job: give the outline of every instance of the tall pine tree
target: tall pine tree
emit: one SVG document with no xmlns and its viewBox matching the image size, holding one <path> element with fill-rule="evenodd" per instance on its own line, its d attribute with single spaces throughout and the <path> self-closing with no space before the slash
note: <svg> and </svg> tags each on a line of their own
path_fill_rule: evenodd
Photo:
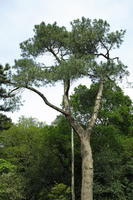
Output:
<svg viewBox="0 0 133 200">
<path fill-rule="evenodd" d="M 36 25 L 34 29 L 34 36 L 20 45 L 22 51 L 23 59 L 16 61 L 14 68 L 16 72 L 13 77 L 13 82 L 16 88 L 25 88 L 39 95 L 48 106 L 63 114 L 79 137 L 81 144 L 82 166 L 82 177 L 81 200 L 93 200 L 93 161 L 90 140 L 97 118 L 102 100 L 103 92 L 107 80 L 111 81 L 115 81 L 117 77 L 122 77 L 126 72 L 126 68 L 117 57 L 112 58 L 111 51 L 116 48 L 119 48 L 123 40 L 125 31 L 122 30 L 111 33 L 109 24 L 105 21 L 101 20 L 91 20 L 83 17 L 80 21 L 80 19 L 74 20 L 71 24 L 71 31 L 69 31 L 64 27 L 59 27 L 56 23 L 52 24 L 45 24 L 43 21 L 40 25 Z M 81 77 L 86 77 L 93 82 L 98 82 L 98 88 L 95 100 L 91 114 L 87 120 L 87 126 L 78 122 L 76 118 L 74 117 L 69 99 L 70 98 L 69 94 L 71 83 Z M 48 83 L 54 83 L 60 81 L 63 85 L 64 92 L 63 95 L 63 108 L 59 107 L 51 103 L 46 97 L 37 87 L 44 86 Z M 36 63 L 36 59 L 41 55 L 46 55 L 51 54 L 54 59 L 54 64 L 51 66 L 46 66 L 43 64 Z"/>
</svg>

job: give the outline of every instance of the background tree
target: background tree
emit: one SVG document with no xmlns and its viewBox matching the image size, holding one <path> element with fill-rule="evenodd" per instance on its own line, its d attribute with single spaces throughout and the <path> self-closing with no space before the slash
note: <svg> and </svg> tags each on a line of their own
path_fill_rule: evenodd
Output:
<svg viewBox="0 0 133 200">
<path fill-rule="evenodd" d="M 11 200 L 13 200 L 20 199 L 20 200 L 25 198 L 24 196 L 24 192 L 23 185 L 24 187 L 23 181 L 23 177 L 16 172 L 16 166 L 11 163 L 12 162 L 7 161 L 4 159 L 0 159 L 0 199 Z"/>
<path fill-rule="evenodd" d="M 70 152 L 71 154 L 70 147 L 70 128 L 66 122 L 62 118 L 59 120 L 58 125 L 56 121 L 52 126 L 45 125 L 41 123 L 34 119 L 30 118 L 29 119 L 22 117 L 17 125 L 12 126 L 9 130 L 3 131 L 1 134 L 1 145 L 2 143 L 1 152 L 1 157 L 9 161 L 16 167 L 18 175 L 22 176 L 24 180 L 24 191 L 26 199 L 38 199 L 42 200 L 44 199 L 48 199 L 48 195 L 52 187 L 54 187 L 55 183 L 61 183 L 69 186 L 70 181 L 71 177 L 71 167 Z"/>
<path fill-rule="evenodd" d="M 81 144 L 82 166 L 82 179 L 81 200 L 93 200 L 93 162 L 90 141 L 90 137 L 96 121 L 102 99 L 103 88 L 107 79 L 113 81 L 120 76 L 122 77 L 125 72 L 126 67 L 120 62 L 118 58 L 111 58 L 110 53 L 112 49 L 119 48 L 122 42 L 125 31 L 110 32 L 110 26 L 106 21 L 100 20 L 92 20 L 83 18 L 80 20 L 74 20 L 71 24 L 71 31 L 67 31 L 65 27 L 60 27 L 55 23 L 46 25 L 43 21 L 40 25 L 36 25 L 34 29 L 34 36 L 20 45 L 24 58 L 15 62 L 14 70 L 16 68 L 16 73 L 13 77 L 13 83 L 18 88 L 26 88 L 34 92 L 40 96 L 47 105 L 65 115 L 66 118 L 74 130 L 78 134 Z M 85 76 L 94 82 L 98 82 L 98 89 L 92 113 L 89 119 L 86 128 L 74 118 L 69 100 L 69 91 L 72 81 Z M 50 103 L 43 93 L 41 93 L 36 87 L 44 86 L 48 83 L 53 83 L 57 81 L 61 81 L 64 87 L 63 102 L 63 108 L 58 107 Z M 35 59 L 30 58 L 37 58 L 38 56 L 50 53 L 53 57 L 55 61 L 55 65 L 45 67 L 45 65 L 37 64 Z M 102 57 L 100 62 L 98 58 Z"/>
<path fill-rule="evenodd" d="M 15 108 L 16 110 L 17 104 L 17 97 L 14 96 L 16 95 L 10 94 L 11 87 L 12 88 L 10 84 L 9 86 L 10 73 L 10 69 L 9 65 L 5 65 L 5 67 L 4 68 L 1 64 L 0 67 L 0 112 L 4 112 L 13 111 Z M 0 130 L 8 129 L 12 124 L 12 123 L 11 119 L 7 117 L 7 116 L 2 113 L 0 113 Z"/>
<path fill-rule="evenodd" d="M 63 184 L 57 184 L 51 189 L 51 193 L 48 195 L 49 199 L 50 200 L 57 200 L 55 199 L 62 200 L 70 200 L 71 198 L 71 194 L 70 196 L 71 192 L 70 187 L 67 186 Z"/>
</svg>

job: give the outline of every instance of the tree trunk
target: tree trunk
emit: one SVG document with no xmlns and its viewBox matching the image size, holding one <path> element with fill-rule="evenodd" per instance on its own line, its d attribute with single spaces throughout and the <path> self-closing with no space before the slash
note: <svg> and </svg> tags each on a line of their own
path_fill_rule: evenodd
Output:
<svg viewBox="0 0 133 200">
<path fill-rule="evenodd" d="M 90 135 L 89 137 L 87 133 L 86 135 L 81 138 L 81 149 L 82 165 L 82 181 L 81 196 L 81 200 L 93 200 L 93 165 L 92 152 L 90 144 Z"/>
</svg>

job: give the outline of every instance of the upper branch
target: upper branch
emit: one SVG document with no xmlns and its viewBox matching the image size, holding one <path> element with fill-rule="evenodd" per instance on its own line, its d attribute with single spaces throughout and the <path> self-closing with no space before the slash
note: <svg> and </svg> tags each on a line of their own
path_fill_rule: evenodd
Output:
<svg viewBox="0 0 133 200">
<path fill-rule="evenodd" d="M 48 51 L 51 52 L 54 57 L 55 57 L 59 64 L 60 62 L 61 64 L 61 61 L 57 55 L 52 48 L 48 48 Z"/>
<path fill-rule="evenodd" d="M 113 60 L 111 61 L 116 60 L 118 61 L 119 59 L 119 57 L 110 58 L 109 53 L 108 54 L 98 53 L 93 54 L 96 56 L 102 56 L 109 61 Z"/>
<path fill-rule="evenodd" d="M 109 53 L 112 47 L 112 44 L 109 49 L 108 47 L 107 47 L 102 40 L 100 40 L 101 44 L 102 44 L 106 51 L 106 54 L 104 55 L 106 59 L 109 59 Z"/>
</svg>

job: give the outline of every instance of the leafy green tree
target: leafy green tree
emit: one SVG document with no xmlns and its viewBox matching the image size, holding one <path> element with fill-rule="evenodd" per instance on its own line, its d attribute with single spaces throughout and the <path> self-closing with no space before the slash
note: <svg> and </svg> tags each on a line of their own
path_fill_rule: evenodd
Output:
<svg viewBox="0 0 133 200">
<path fill-rule="evenodd" d="M 40 169 L 39 165 L 41 161 L 41 159 L 38 151 L 39 151 L 41 144 L 42 127 L 40 125 L 36 120 L 31 118 L 26 120 L 26 118 L 22 117 L 17 125 L 12 126 L 10 129 L 1 133 L 1 142 L 3 146 L 2 150 L 1 148 L 1 153 L 4 158 L 6 158 L 12 162 L 17 168 L 18 174 L 19 174 L 24 178 L 25 182 L 25 194 L 26 198 L 30 198 L 30 195 L 32 195 L 31 190 L 35 189 L 33 196 L 36 191 L 40 185 L 39 182 L 39 177 L 41 177 L 41 175 L 40 174 L 37 178 L 38 174 L 37 174 Z M 31 180 L 34 183 L 30 185 Z M 35 186 L 35 182 L 37 182 L 36 187 Z"/>
<path fill-rule="evenodd" d="M 123 138 L 123 144 L 124 152 L 122 156 L 123 156 L 122 163 L 124 167 L 123 166 L 123 171 L 122 182 L 124 186 L 124 190 L 126 198 L 130 200 L 132 199 L 133 193 L 133 181 L 132 183 L 133 175 L 133 136 L 129 136 L 131 137 Z"/>
<path fill-rule="evenodd" d="M 23 177 L 17 174 L 16 171 L 16 166 L 12 164 L 8 161 L 3 159 L 0 159 L 0 199 L 3 200 L 3 199 L 8 200 L 13 200 L 20 199 L 18 200 L 24 199 L 24 190 L 23 185 L 24 187 L 23 181 Z"/>
<path fill-rule="evenodd" d="M 132 112 L 133 108 L 131 99 L 123 93 L 122 89 L 114 83 L 106 82 L 104 89 L 102 98 L 101 107 L 97 117 L 97 123 L 100 124 L 105 125 L 109 125 L 113 124 L 116 127 L 120 129 L 123 134 L 128 135 L 126 134 L 131 134 L 132 130 L 132 123 L 133 119 Z M 89 89 L 84 85 L 80 85 L 74 89 L 74 93 L 71 96 L 71 106 L 72 104 L 74 114 L 76 119 L 85 126 L 87 125 L 87 122 L 92 114 L 94 104 L 98 89 L 98 83 L 94 83 L 96 84 L 92 84 Z"/>
<path fill-rule="evenodd" d="M 132 146 L 132 138 L 128 136 L 122 135 L 121 134 L 118 129 L 112 126 L 105 126 L 107 127 L 100 128 L 100 129 L 97 134 L 97 138 L 95 135 L 92 140 L 92 142 L 94 151 L 94 164 L 95 168 L 94 175 L 94 195 L 95 199 L 102 199 L 100 200 L 109 199 L 107 200 L 116 199 L 120 200 L 123 199 L 128 199 L 130 200 L 132 195 L 132 184 L 131 180 L 133 175 L 132 167 L 131 167 L 133 163 L 132 158 L 132 152 L 131 154 L 132 149 L 131 144 Z M 128 140 L 129 149 L 124 147 L 127 140 Z M 130 152 L 130 156 L 127 156 L 127 150 Z M 102 144 L 102 149 L 100 148 L 101 146 Z"/>
<path fill-rule="evenodd" d="M 1 113 L 0 114 L 0 131 L 5 129 L 9 129 L 7 128 L 11 127 L 12 123 L 11 119 L 9 118 L 5 115 Z"/>
<path fill-rule="evenodd" d="M 81 200 L 93 200 L 93 161 L 90 140 L 100 107 L 102 99 L 103 90 L 107 80 L 115 81 L 117 77 L 122 77 L 126 72 L 126 68 L 117 57 L 113 58 L 111 56 L 111 51 L 116 48 L 119 48 L 123 40 L 125 31 L 122 30 L 111 33 L 109 24 L 105 21 L 101 20 L 94 20 L 92 21 L 83 17 L 81 20 L 78 19 L 71 22 L 71 30 L 69 31 L 64 27 L 60 27 L 55 23 L 46 25 L 43 21 L 40 25 L 36 25 L 34 29 L 34 37 L 20 44 L 23 58 L 15 61 L 14 69 L 16 72 L 13 76 L 12 84 L 18 88 L 25 88 L 38 94 L 48 106 L 63 114 L 79 137 L 81 144 L 82 166 L 82 177 Z M 93 82 L 98 82 L 98 88 L 91 116 L 90 116 L 86 127 L 77 121 L 74 116 L 72 110 L 69 100 L 69 92 L 72 81 L 82 77 L 87 77 Z M 63 100 L 63 107 L 61 108 L 49 102 L 45 95 L 36 87 L 45 86 L 48 84 L 58 82 L 56 81 L 61 81 L 64 89 Z M 50 66 L 46 66 L 37 62 L 36 59 L 41 55 L 47 55 L 48 52 L 53 56 L 55 65 Z"/>
<path fill-rule="evenodd" d="M 52 126 L 48 126 L 39 122 L 32 118 L 28 118 L 21 117 L 19 123 L 13 126 L 8 130 L 1 132 L 1 143 L 3 146 L 1 149 L 1 156 L 9 160 L 16 166 L 18 174 L 22 176 L 25 182 L 25 193 L 26 199 L 33 199 L 31 198 L 40 199 L 47 199 L 48 194 L 55 183 L 63 183 L 69 186 L 71 173 L 70 155 L 71 151 L 70 150 L 70 128 L 66 122 L 63 117 L 58 118 L 56 122 Z"/>
<path fill-rule="evenodd" d="M 8 173 L 3 173 L 0 177 L 0 199 L 3 200 L 3 199 L 8 200 L 20 200 L 25 199 L 24 193 L 23 182 L 23 178 L 22 176 L 18 176 L 16 173 L 10 172 Z"/>
<path fill-rule="evenodd" d="M 61 184 L 54 184 L 56 185 L 52 187 L 51 192 L 52 193 L 48 194 L 49 200 L 70 200 L 71 198 L 71 192 L 70 187 L 69 187 L 66 185 L 59 183 Z"/>
<path fill-rule="evenodd" d="M 9 162 L 3 159 L 0 159 L 0 174 L 7 173 L 13 171 L 15 168 L 16 167 Z"/>
</svg>

